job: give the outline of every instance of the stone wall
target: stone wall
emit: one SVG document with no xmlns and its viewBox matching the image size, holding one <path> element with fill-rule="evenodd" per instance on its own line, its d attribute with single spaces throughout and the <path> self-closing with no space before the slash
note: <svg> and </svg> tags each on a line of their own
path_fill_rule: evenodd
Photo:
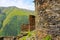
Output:
<svg viewBox="0 0 60 40">
<path fill-rule="evenodd" d="M 35 5 L 36 17 L 36 29 L 38 30 L 39 28 L 39 30 L 44 28 L 45 29 L 43 30 L 48 29 L 46 30 L 47 34 L 52 35 L 52 37 L 56 37 L 59 36 L 60 38 L 60 0 L 35 0 L 34 3 L 35 1 Z M 59 38 L 58 40 L 60 40 Z"/>
</svg>

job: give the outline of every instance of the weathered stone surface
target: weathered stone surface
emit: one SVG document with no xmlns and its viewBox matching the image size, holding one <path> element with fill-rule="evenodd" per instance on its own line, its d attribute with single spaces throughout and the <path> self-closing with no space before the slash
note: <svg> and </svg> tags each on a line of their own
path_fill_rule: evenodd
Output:
<svg viewBox="0 0 60 40">
<path fill-rule="evenodd" d="M 36 9 L 36 25 L 37 31 L 39 29 L 43 29 L 44 27 L 44 31 L 46 29 L 49 29 L 45 32 L 47 32 L 47 34 L 49 34 L 53 36 L 54 37 L 55 37 L 59 36 L 60 38 L 60 0 L 35 0 L 36 5 L 35 3 L 36 7 L 35 5 Z M 59 38 L 58 40 L 60 40 Z M 57 39 L 56 38 L 56 40 L 57 40 Z"/>
</svg>

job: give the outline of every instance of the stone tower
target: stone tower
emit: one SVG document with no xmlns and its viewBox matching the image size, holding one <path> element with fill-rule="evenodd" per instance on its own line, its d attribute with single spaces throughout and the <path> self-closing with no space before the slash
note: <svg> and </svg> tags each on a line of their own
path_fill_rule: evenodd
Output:
<svg viewBox="0 0 60 40">
<path fill-rule="evenodd" d="M 35 14 L 36 18 L 36 28 L 37 30 L 41 30 L 43 32 L 46 32 L 46 34 L 51 35 L 53 40 L 60 40 L 59 36 L 60 38 L 60 0 L 36 0 L 34 1 L 35 3 L 35 12 L 36 16 Z M 45 31 L 43 31 L 43 30 L 44 30 Z M 56 37 L 56 38 L 55 39 L 55 37 Z"/>
</svg>

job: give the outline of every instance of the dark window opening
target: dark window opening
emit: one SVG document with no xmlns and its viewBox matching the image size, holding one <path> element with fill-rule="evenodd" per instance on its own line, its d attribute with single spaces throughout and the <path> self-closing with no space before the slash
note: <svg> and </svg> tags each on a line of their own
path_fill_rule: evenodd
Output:
<svg viewBox="0 0 60 40">
<path fill-rule="evenodd" d="M 0 40 L 3 40 L 4 38 L 5 37 L 0 37 Z"/>
</svg>

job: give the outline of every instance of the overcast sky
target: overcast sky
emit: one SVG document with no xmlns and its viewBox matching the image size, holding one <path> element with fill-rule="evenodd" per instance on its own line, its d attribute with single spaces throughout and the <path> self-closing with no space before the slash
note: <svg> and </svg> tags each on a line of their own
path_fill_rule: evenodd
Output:
<svg viewBox="0 0 60 40">
<path fill-rule="evenodd" d="M 33 0 L 0 0 L 0 6 L 6 7 L 11 6 L 15 6 L 21 8 L 32 10 L 34 10 L 34 5 Z"/>
</svg>

